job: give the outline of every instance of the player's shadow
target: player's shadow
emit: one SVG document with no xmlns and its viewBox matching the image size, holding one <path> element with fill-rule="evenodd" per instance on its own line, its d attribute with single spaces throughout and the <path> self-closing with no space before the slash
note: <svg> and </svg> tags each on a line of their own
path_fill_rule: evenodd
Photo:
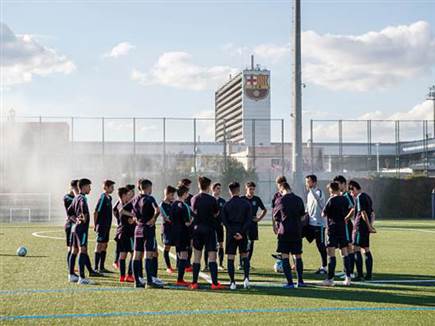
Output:
<svg viewBox="0 0 435 326">
<path fill-rule="evenodd" d="M 0 253 L 0 257 L 16 257 L 21 259 L 34 258 L 47 258 L 50 256 L 36 255 L 26 255 L 25 257 L 21 257 L 14 254 L 6 254 Z"/>
<path fill-rule="evenodd" d="M 329 300 L 333 301 L 354 302 L 382 303 L 393 304 L 404 304 L 418 306 L 426 306 L 435 307 L 435 296 L 423 295 L 420 293 L 413 294 L 399 293 L 393 293 L 389 292 L 393 287 L 371 288 L 353 286 L 351 289 L 338 287 L 328 288 L 317 286 L 313 286 L 300 289 L 285 289 L 269 287 L 254 288 L 248 291 L 241 290 L 239 291 L 232 291 L 231 293 L 243 295 L 277 296 L 281 296 L 297 298 L 308 298 Z M 402 288 L 402 292 L 407 290 Z"/>
</svg>

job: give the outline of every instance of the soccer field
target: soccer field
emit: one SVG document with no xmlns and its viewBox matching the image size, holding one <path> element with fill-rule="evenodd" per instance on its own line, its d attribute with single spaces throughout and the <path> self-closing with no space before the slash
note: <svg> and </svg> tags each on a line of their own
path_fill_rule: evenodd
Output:
<svg viewBox="0 0 435 326">
<path fill-rule="evenodd" d="M 82 324 L 103 325 L 124 323 L 129 324 L 244 324 L 348 324 L 392 324 L 435 325 L 435 221 L 422 220 L 416 221 L 378 221 L 376 225 L 378 233 L 372 236 L 372 249 L 374 257 L 374 280 L 369 283 L 354 284 L 349 288 L 338 285 L 332 288 L 325 288 L 318 285 L 321 276 L 314 275 L 314 270 L 319 267 L 320 260 L 314 244 L 304 243 L 305 278 L 310 287 L 290 290 L 278 287 L 284 280 L 284 276 L 276 273 L 272 269 L 274 261 L 270 254 L 275 251 L 276 240 L 267 221 L 260 227 L 260 240 L 256 244 L 252 265 L 251 282 L 255 284 L 250 290 L 226 291 L 211 292 L 205 279 L 201 279 L 203 289 L 195 291 L 172 287 L 176 276 L 168 276 L 165 271 L 162 256 L 159 257 L 159 276 L 170 285 L 164 289 L 134 289 L 131 283 L 118 283 L 118 274 L 114 273 L 102 278 L 93 278 L 98 283 L 93 286 L 79 286 L 67 282 L 64 233 L 62 226 L 6 224 L 0 226 L 1 247 L 0 251 L 1 267 L 0 289 L 1 303 L 0 324 L 17 323 L 29 323 L 41 325 L 66 324 Z M 15 255 L 16 249 L 21 245 L 28 247 L 28 255 L 23 258 Z M 113 261 L 114 242 L 110 241 L 108 254 L 107 266 Z M 226 272 L 219 272 L 220 279 L 226 284 L 228 280 Z M 94 251 L 94 236 L 91 231 L 90 252 Z M 339 272 L 342 268 L 341 259 L 337 259 Z M 241 285 L 242 275 L 237 273 L 236 277 Z M 187 274 L 186 280 L 191 279 L 191 274 Z"/>
</svg>

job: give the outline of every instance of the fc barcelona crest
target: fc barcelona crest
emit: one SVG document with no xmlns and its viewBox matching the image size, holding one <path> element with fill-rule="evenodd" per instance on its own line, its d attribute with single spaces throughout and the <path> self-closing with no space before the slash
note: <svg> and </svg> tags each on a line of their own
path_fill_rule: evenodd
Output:
<svg viewBox="0 0 435 326">
<path fill-rule="evenodd" d="M 244 90 L 246 95 L 251 99 L 257 101 L 266 98 L 269 93 L 269 75 L 259 74 L 250 74 L 245 75 L 245 79 Z"/>
</svg>

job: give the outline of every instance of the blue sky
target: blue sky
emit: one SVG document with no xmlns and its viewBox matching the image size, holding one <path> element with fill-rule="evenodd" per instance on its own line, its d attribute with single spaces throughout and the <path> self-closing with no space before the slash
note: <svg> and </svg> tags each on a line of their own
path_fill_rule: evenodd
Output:
<svg viewBox="0 0 435 326">
<path fill-rule="evenodd" d="M 2 87 L 2 111 L 13 108 L 21 115 L 136 116 L 174 116 L 179 117 L 210 116 L 213 109 L 215 87 L 231 72 L 245 67 L 249 62 L 249 53 L 256 52 L 256 62 L 272 71 L 272 117 L 288 119 L 290 111 L 290 53 L 288 49 L 291 27 L 291 2 L 275 1 L 154 1 L 3 1 L 1 20 L 20 41 L 27 34 L 33 43 L 30 50 L 18 44 L 16 49 L 26 51 L 26 57 L 35 58 L 10 71 L 12 81 Z M 305 51 L 303 78 L 308 87 L 304 89 L 303 102 L 305 121 L 311 118 L 389 118 L 395 114 L 399 118 L 414 117 L 408 112 L 423 103 L 427 88 L 435 81 L 435 1 L 302 1 L 302 11 Z M 110 56 L 112 49 L 121 43 L 129 44 L 129 49 L 116 56 Z M 426 107 L 415 110 L 420 113 L 415 118 L 428 117 Z M 7 58 L 5 65 L 18 61 Z M 393 28 L 389 32 L 381 33 L 389 26 Z M 425 35 L 425 39 L 419 40 L 419 35 Z M 5 53 L 14 56 L 15 51 Z"/>
</svg>

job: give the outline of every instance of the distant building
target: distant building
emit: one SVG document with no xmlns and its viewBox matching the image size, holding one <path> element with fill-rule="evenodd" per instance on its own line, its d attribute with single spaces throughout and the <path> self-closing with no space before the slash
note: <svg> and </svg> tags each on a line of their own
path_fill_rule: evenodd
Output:
<svg viewBox="0 0 435 326">
<path fill-rule="evenodd" d="M 245 70 L 233 77 L 215 92 L 215 138 L 217 142 L 221 142 L 242 143 L 248 146 L 269 146 L 271 139 L 271 121 L 270 76 L 270 71 L 266 69 L 261 69 L 258 65 L 254 67 L 253 57 L 251 57 L 251 68 Z"/>
</svg>

